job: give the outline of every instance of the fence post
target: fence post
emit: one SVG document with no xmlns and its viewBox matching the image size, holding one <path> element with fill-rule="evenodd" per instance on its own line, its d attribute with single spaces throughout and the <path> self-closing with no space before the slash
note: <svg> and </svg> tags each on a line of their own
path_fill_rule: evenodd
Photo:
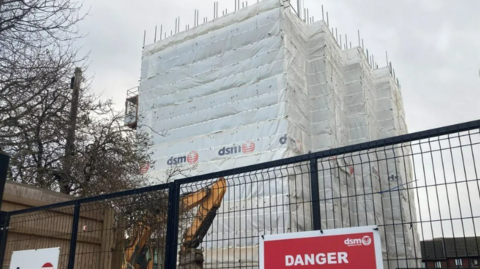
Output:
<svg viewBox="0 0 480 269">
<path fill-rule="evenodd" d="M 312 213 L 313 226 L 313 230 L 321 230 L 321 225 L 320 206 L 319 189 L 318 168 L 318 164 L 317 159 L 311 159 L 310 162 L 310 171 L 311 191 Z"/>
<path fill-rule="evenodd" d="M 8 228 L 9 228 L 10 216 L 8 212 L 1 211 L 0 214 L 0 269 L 3 269 L 4 262 L 6 249 L 7 242 Z"/>
<path fill-rule="evenodd" d="M 78 230 L 79 219 L 80 213 L 80 203 L 76 203 L 75 202 L 73 219 L 71 233 L 70 248 L 69 250 L 68 269 L 74 269 L 75 260 Z"/>
<path fill-rule="evenodd" d="M 10 218 L 9 213 L 2 211 L 0 213 L 0 269 L 2 269 L 4 261 L 7 241 L 8 229 Z M 10 156 L 0 153 L 0 210 L 3 203 L 3 198 L 4 190 L 7 178 L 8 169 Z"/>
<path fill-rule="evenodd" d="M 180 193 L 180 184 L 173 182 L 169 186 L 168 209 L 168 214 L 166 242 L 165 255 L 165 269 L 172 269 L 176 268 L 177 256 L 178 231 L 179 225 L 179 215 Z"/>
<path fill-rule="evenodd" d="M 3 202 L 3 197 L 5 185 L 7 178 L 8 169 L 9 163 L 9 156 L 0 153 L 0 209 Z"/>
</svg>

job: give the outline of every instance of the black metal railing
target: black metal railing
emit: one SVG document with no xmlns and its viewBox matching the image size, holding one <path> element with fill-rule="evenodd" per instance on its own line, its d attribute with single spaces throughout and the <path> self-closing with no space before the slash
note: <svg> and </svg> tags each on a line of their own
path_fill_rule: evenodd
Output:
<svg viewBox="0 0 480 269">
<path fill-rule="evenodd" d="M 450 263 L 463 259 L 464 268 L 473 268 L 480 257 L 480 238 L 476 239 L 480 225 L 480 193 L 478 160 L 480 160 L 480 121 L 465 123 L 264 163 L 181 179 L 165 184 L 10 212 L 2 212 L 0 222 L 2 226 L 3 268 L 8 268 L 12 251 L 53 247 L 61 247 L 60 268 L 126 268 L 125 263 L 136 264 L 138 268 L 202 268 L 254 268 L 259 268 L 259 238 L 263 235 L 374 225 L 378 226 L 381 236 L 384 268 L 418 268 L 435 266 L 456 267 Z"/>
</svg>

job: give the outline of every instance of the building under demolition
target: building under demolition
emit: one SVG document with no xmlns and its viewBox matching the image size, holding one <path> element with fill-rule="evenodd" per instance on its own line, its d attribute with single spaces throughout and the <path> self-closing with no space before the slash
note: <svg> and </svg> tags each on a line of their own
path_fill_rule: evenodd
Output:
<svg viewBox="0 0 480 269">
<path fill-rule="evenodd" d="M 369 58 L 361 46 L 349 48 L 340 46 L 324 20 L 307 24 L 293 12 L 288 0 L 265 0 L 144 47 L 138 96 L 128 100 L 138 105 L 138 120 L 131 120 L 140 131 L 152 134 L 154 142 L 152 151 L 156 164 L 147 173 L 163 182 L 172 168 L 181 168 L 188 175 L 204 174 L 378 139 L 407 133 L 400 87 L 389 66 L 378 68 Z M 378 153 L 369 155 L 369 161 L 379 160 L 374 168 L 370 162 L 362 167 L 360 160 L 339 157 L 329 160 L 329 165 L 334 168 L 320 174 L 320 198 L 325 201 L 321 208 L 322 226 L 329 229 L 352 226 L 362 226 L 375 223 L 383 226 L 382 237 L 383 256 L 385 260 L 395 255 L 395 259 L 421 256 L 413 251 L 420 249 L 417 235 L 413 237 L 402 230 L 412 228 L 394 224 L 415 222 L 416 212 L 405 212 L 409 208 L 414 208 L 413 194 L 406 191 L 385 192 L 384 186 L 407 184 L 412 178 L 409 159 L 392 159 L 396 154 L 395 149 L 385 149 L 380 157 Z M 223 263 L 232 267 L 258 266 L 258 235 L 312 230 L 309 218 L 312 213 L 309 206 L 296 207 L 288 206 L 287 200 L 309 198 L 308 174 L 294 173 L 296 176 L 278 175 L 254 188 L 242 190 L 240 185 L 229 187 L 222 208 L 234 208 L 246 199 L 254 212 L 248 215 L 220 214 L 216 217 L 224 219 L 213 226 L 215 244 L 205 243 L 205 266 L 217 268 Z M 349 191 L 353 193 L 374 193 L 366 199 L 332 200 Z M 254 208 L 256 204 L 283 205 L 282 209 L 273 213 Z M 228 253 L 233 249 L 253 255 L 238 255 L 247 259 L 233 259 Z M 410 261 L 402 263 L 399 268 L 419 266 Z M 306 182 L 298 192 L 298 182 Z M 271 221 L 264 223 L 266 214 Z M 240 221 L 248 225 L 237 225 Z M 233 240 L 240 237 L 248 239 Z"/>
</svg>

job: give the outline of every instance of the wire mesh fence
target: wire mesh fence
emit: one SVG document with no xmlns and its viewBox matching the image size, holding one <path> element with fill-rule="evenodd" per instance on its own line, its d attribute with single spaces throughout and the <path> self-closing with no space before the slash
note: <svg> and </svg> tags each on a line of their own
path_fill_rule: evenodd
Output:
<svg viewBox="0 0 480 269">
<path fill-rule="evenodd" d="M 166 226 L 168 203 L 168 191 L 154 191 L 145 193 L 86 203 L 82 203 L 80 209 L 80 216 L 85 218 L 80 218 L 75 263 L 76 268 L 129 268 L 128 266 L 137 264 L 142 268 L 162 268 L 163 264 L 166 239 Z M 80 237 L 97 238 L 95 249 L 78 243 Z"/>
<path fill-rule="evenodd" d="M 11 216 L 8 229 L 8 236 L 3 263 L 3 268 L 9 268 L 13 252 L 18 251 L 31 249 L 60 248 L 60 254 L 58 263 L 61 268 L 67 268 L 69 258 L 69 254 L 74 207 L 72 206 L 65 206 L 46 211 L 42 210 L 24 214 Z M 88 244 L 87 241 L 82 243 Z"/>
<path fill-rule="evenodd" d="M 477 163 L 480 157 L 480 122 L 476 121 L 398 137 L 387 139 L 221 172 L 178 180 L 167 184 L 114 194 L 77 200 L 72 202 L 8 213 L 9 227 L 3 268 L 8 268 L 10 256 L 15 250 L 54 247 L 61 247 L 60 268 L 254 268 L 259 268 L 260 251 L 259 246 L 262 236 L 317 230 L 323 231 L 351 227 L 377 226 L 381 239 L 383 268 L 479 268 L 480 238 L 476 235 L 480 226 L 480 189 Z"/>
<path fill-rule="evenodd" d="M 310 173 L 309 162 L 298 163 L 242 173 L 226 177 L 194 182 L 181 185 L 181 193 L 187 193 L 200 190 L 211 189 L 211 199 L 202 202 L 200 209 L 192 214 L 182 214 L 180 221 L 180 238 L 178 247 L 179 257 L 178 255 L 179 268 L 258 268 L 259 241 L 260 235 L 286 233 L 309 230 L 313 229 L 310 192 Z M 185 247 L 192 234 L 189 229 L 191 223 L 206 218 L 205 225 L 210 225 L 208 230 L 202 237 L 202 242 L 197 246 L 201 251 L 196 251 L 196 260 L 192 260 L 192 256 L 185 253 Z M 218 206 L 215 218 L 210 221 L 199 210 L 205 207 L 207 211 Z M 221 206 L 216 202 L 221 200 Z"/>
</svg>

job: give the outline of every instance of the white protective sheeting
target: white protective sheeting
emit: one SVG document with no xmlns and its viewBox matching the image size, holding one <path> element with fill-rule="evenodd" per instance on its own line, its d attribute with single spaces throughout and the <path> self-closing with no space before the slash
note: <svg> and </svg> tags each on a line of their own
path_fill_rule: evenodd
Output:
<svg viewBox="0 0 480 269">
<path fill-rule="evenodd" d="M 361 47 L 342 50 L 324 22 L 307 25 L 290 12 L 288 1 L 267 0 L 145 47 L 142 62 L 142 77 L 139 94 L 140 131 L 152 133 L 154 144 L 151 150 L 156 163 L 149 173 L 160 182 L 165 182 L 173 168 L 183 171 L 172 178 L 202 174 L 276 160 L 291 156 L 343 146 L 406 133 L 406 128 L 401 94 L 388 68 L 372 70 Z M 206 268 L 257 266 L 258 235 L 284 233 L 311 229 L 310 197 L 310 180 L 299 165 L 229 179 L 229 187 L 222 206 L 204 243 Z M 338 156 L 321 163 L 320 188 L 322 226 L 329 229 L 352 226 L 401 223 L 415 220 L 416 212 L 405 212 L 414 207 L 413 193 L 387 192 L 385 186 L 399 186 L 412 180 L 409 160 L 391 158 L 401 153 L 393 149 L 383 151 L 385 156 L 368 153 L 370 164 L 365 164 L 365 159 Z M 412 233 L 404 233 L 402 225 L 391 225 L 387 231 L 381 231 L 384 258 L 413 257 L 414 243 L 418 251 L 418 237 L 412 238 Z M 354 192 L 364 199 L 338 199 Z"/>
<path fill-rule="evenodd" d="M 164 182 L 172 168 L 186 170 L 181 174 L 196 175 L 265 162 L 305 153 L 310 142 L 310 109 L 303 104 L 309 100 L 305 91 L 292 90 L 296 80 L 288 75 L 296 55 L 285 48 L 284 9 L 281 1 L 262 1 L 256 5 L 154 44 L 145 48 L 142 64 L 142 78 L 139 95 L 140 130 L 153 134 L 154 144 L 151 150 L 156 163 L 150 174 Z M 300 197 L 290 197 L 290 192 L 296 188 L 293 184 L 307 184 L 309 178 L 292 178 L 286 175 L 295 174 L 295 166 L 283 169 L 230 179 L 227 193 L 211 229 L 204 241 L 206 268 L 219 266 L 223 263 L 231 263 L 232 257 L 213 255 L 224 252 L 229 248 L 234 248 L 237 255 L 244 250 L 256 249 L 259 234 L 287 233 L 293 229 L 308 230 L 311 221 L 309 217 L 297 216 L 298 212 L 306 212 L 310 215 L 308 208 L 290 208 L 290 204 L 309 195 L 300 193 Z M 248 256 L 249 261 L 241 261 L 241 265 L 257 263 L 257 254 Z M 259 177 L 263 180 L 255 182 Z"/>
<path fill-rule="evenodd" d="M 150 171 L 151 175 L 163 182 L 172 166 L 183 165 L 190 175 L 199 174 L 281 158 L 304 152 L 305 146 L 302 141 L 309 141 L 308 132 L 309 127 L 308 110 L 299 100 L 306 99 L 305 94 L 289 91 L 288 80 L 285 74 L 287 59 L 292 57 L 286 54 L 281 26 L 282 25 L 283 7 L 279 1 L 264 1 L 256 5 L 146 47 L 142 63 L 142 78 L 139 95 L 140 119 L 140 129 L 154 135 L 152 152 L 156 167 Z M 289 139 L 281 139 L 294 134 L 296 143 L 288 143 Z"/>
<path fill-rule="evenodd" d="M 392 192 L 384 191 L 399 186 L 405 186 L 412 183 L 414 180 L 412 173 L 411 160 L 407 157 L 402 157 L 411 155 L 410 148 L 407 146 L 399 148 L 385 150 L 382 154 L 376 154 L 379 159 L 379 171 L 380 183 L 384 192 L 382 194 L 383 204 L 385 209 L 384 214 L 385 224 L 387 224 L 384 238 L 386 247 L 383 255 L 389 257 L 398 256 L 399 258 L 416 257 L 421 257 L 417 225 L 398 225 L 398 223 L 417 223 L 417 213 L 414 206 L 416 197 L 412 189 L 408 191 L 403 188 L 399 191 Z M 399 87 L 393 78 L 390 69 L 386 67 L 372 71 L 376 92 L 376 102 L 375 109 L 377 120 L 378 134 L 380 138 L 395 136 L 407 133 L 402 99 Z M 390 267 L 396 266 L 405 268 L 419 266 L 412 260 L 397 262 L 392 261 Z M 412 228 L 414 232 L 410 232 Z"/>
</svg>

